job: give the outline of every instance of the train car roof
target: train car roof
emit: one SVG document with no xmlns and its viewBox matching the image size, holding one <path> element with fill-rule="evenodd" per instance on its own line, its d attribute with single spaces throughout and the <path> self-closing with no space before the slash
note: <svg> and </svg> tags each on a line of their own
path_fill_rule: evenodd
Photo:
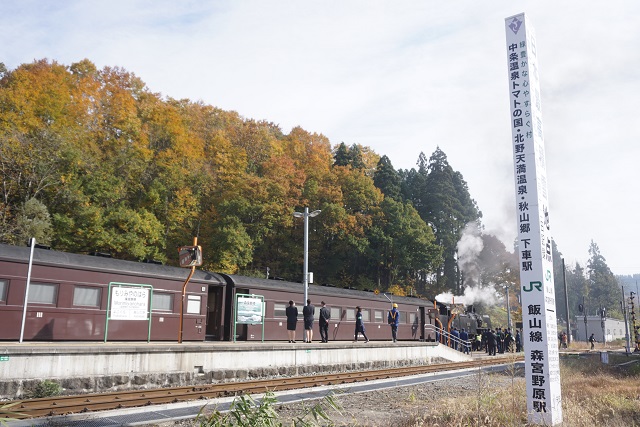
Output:
<svg viewBox="0 0 640 427">
<path fill-rule="evenodd" d="M 64 266 L 70 268 L 83 269 L 106 272 L 113 272 L 138 276 L 166 278 L 185 281 L 189 273 L 189 269 L 158 264 L 122 260 L 97 256 L 70 253 L 46 249 L 34 248 L 33 262 L 39 265 Z M 28 263 L 30 251 L 30 247 L 24 247 L 0 244 L 0 260 Z M 206 282 L 210 284 L 223 285 L 227 283 L 221 275 L 197 269 L 190 281 Z"/>
<path fill-rule="evenodd" d="M 303 283 L 292 282 L 281 280 L 276 280 L 223 274 L 236 289 L 245 287 L 252 290 L 260 289 L 286 291 L 294 295 L 302 294 L 303 290 Z M 310 284 L 308 288 L 308 295 L 313 304 L 319 304 L 318 296 L 328 296 L 360 299 L 378 301 L 391 303 L 383 293 L 378 294 L 368 291 Z M 390 299 L 399 304 L 399 309 L 402 309 L 402 304 L 411 305 L 421 305 L 432 306 L 433 302 L 427 299 L 387 295 Z"/>
</svg>

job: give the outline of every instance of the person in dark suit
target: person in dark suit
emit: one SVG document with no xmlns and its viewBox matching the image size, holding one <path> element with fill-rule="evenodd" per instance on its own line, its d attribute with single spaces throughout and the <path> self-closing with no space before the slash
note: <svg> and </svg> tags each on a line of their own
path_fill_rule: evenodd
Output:
<svg viewBox="0 0 640 427">
<path fill-rule="evenodd" d="M 369 341 L 365 333 L 365 327 L 363 322 L 363 318 L 362 311 L 361 307 L 357 306 L 355 330 L 355 340 L 357 343 L 358 339 L 358 334 L 361 333 L 365 339 L 365 343 L 369 342 Z"/>
<path fill-rule="evenodd" d="M 303 309 L 304 332 L 305 334 L 305 342 L 309 343 L 312 342 L 313 331 L 313 327 L 315 311 L 315 307 L 311 303 L 308 298 L 307 304 Z"/>
<path fill-rule="evenodd" d="M 289 341 L 289 343 L 295 343 L 295 334 L 297 325 L 298 311 L 297 307 L 295 307 L 295 303 L 290 299 L 289 304 L 290 305 L 286 308 L 285 312 L 287 319 L 287 330 Z"/>
<path fill-rule="evenodd" d="M 326 306 L 324 301 L 322 301 L 320 310 L 319 315 L 319 325 L 321 340 L 321 342 L 326 343 L 328 342 L 328 331 L 330 315 L 330 310 Z"/>
</svg>

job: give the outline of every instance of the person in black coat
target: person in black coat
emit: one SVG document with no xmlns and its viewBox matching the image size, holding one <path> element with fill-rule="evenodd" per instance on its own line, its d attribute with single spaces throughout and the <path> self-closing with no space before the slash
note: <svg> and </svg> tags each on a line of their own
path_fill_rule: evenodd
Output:
<svg viewBox="0 0 640 427">
<path fill-rule="evenodd" d="M 321 340 L 321 342 L 326 343 L 328 342 L 328 334 L 329 320 L 331 316 L 329 308 L 326 306 L 324 301 L 322 301 L 320 310 L 319 315 L 319 325 Z"/>
<path fill-rule="evenodd" d="M 297 323 L 298 314 L 298 310 L 293 301 L 289 300 L 289 305 L 286 309 L 285 312 L 287 319 L 287 330 L 289 341 L 289 343 L 295 343 L 295 335 Z"/>
<path fill-rule="evenodd" d="M 594 334 L 593 332 L 590 336 L 588 342 L 589 340 L 590 346 L 590 350 L 594 350 L 595 343 L 598 341 L 595 338 Z"/>
<path fill-rule="evenodd" d="M 315 307 L 311 303 L 311 301 L 307 298 L 307 305 L 303 307 L 303 318 L 304 324 L 305 342 L 309 343 L 312 342 L 313 331 L 313 327 L 315 311 Z"/>
<path fill-rule="evenodd" d="M 365 327 L 364 327 L 362 311 L 361 307 L 357 306 L 355 330 L 355 340 L 357 343 L 358 339 L 358 334 L 361 333 L 365 339 L 365 344 L 369 341 L 365 333 Z"/>
<path fill-rule="evenodd" d="M 493 330 L 489 330 L 487 334 L 487 339 L 488 351 L 489 355 L 491 355 L 495 356 L 496 354 L 496 348 L 498 339 L 495 332 Z"/>
</svg>

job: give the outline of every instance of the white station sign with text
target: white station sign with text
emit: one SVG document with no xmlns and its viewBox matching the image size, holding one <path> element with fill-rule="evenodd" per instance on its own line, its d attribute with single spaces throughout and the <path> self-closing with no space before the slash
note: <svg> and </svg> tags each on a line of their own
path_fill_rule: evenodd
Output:
<svg viewBox="0 0 640 427">
<path fill-rule="evenodd" d="M 111 313 L 110 318 L 113 320 L 148 320 L 149 306 L 149 288 L 135 287 L 117 286 L 112 288 L 111 303 Z"/>
<path fill-rule="evenodd" d="M 556 425 L 562 423 L 562 412 L 555 294 L 553 276 L 552 245 L 549 223 L 549 211 L 538 62 L 535 34 L 524 13 L 505 19 L 510 109 L 511 114 L 510 121 L 514 167 L 516 204 L 516 215 L 518 230 L 517 248 L 520 271 L 523 326 L 522 338 L 525 355 L 525 373 L 529 422 L 540 425 Z"/>
</svg>

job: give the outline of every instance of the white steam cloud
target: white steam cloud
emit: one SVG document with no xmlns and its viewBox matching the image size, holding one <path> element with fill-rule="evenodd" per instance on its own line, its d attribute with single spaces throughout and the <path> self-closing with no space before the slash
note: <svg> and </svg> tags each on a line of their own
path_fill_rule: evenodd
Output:
<svg viewBox="0 0 640 427">
<path fill-rule="evenodd" d="M 451 304 L 453 302 L 457 304 L 464 304 L 465 306 L 475 304 L 479 302 L 489 305 L 494 305 L 496 302 L 496 293 L 495 288 L 491 285 L 483 286 L 478 285 L 474 286 L 469 286 L 464 289 L 464 294 L 455 296 L 451 292 L 441 293 L 434 298 L 439 302 L 447 304 Z"/>
<path fill-rule="evenodd" d="M 469 283 L 472 285 L 479 283 L 480 271 L 480 267 L 478 263 L 478 257 L 484 246 L 480 231 L 476 223 L 472 222 L 467 224 L 460 239 L 457 244 L 458 264 L 465 277 L 465 282 Z"/>
<path fill-rule="evenodd" d="M 449 304 L 453 301 L 457 304 L 471 305 L 480 302 L 489 305 L 494 305 L 496 302 L 496 292 L 492 283 L 485 286 L 480 286 L 480 279 L 481 267 L 479 263 L 479 255 L 484 246 L 482 238 L 482 234 L 476 222 L 472 222 L 467 224 L 457 245 L 458 257 L 458 264 L 464 276 L 464 280 L 465 286 L 463 295 L 454 295 L 450 292 L 439 294 L 434 298 L 439 302 Z"/>
</svg>

